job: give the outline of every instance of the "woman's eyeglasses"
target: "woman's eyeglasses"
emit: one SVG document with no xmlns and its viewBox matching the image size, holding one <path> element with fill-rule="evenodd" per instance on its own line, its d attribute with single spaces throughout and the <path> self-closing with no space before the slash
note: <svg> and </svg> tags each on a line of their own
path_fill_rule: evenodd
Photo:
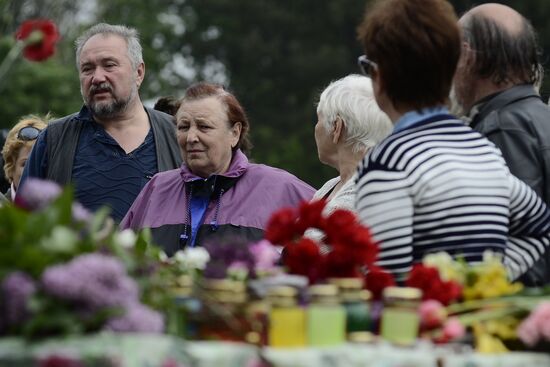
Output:
<svg viewBox="0 0 550 367">
<path fill-rule="evenodd" d="M 367 55 L 362 55 L 358 57 L 358 64 L 361 71 L 363 75 L 370 77 L 372 77 L 372 75 L 373 71 L 377 72 L 378 66 L 375 62 L 374 62 L 370 60 L 365 56 Z"/>
<path fill-rule="evenodd" d="M 19 140 L 26 141 L 31 141 L 37 139 L 41 131 L 41 130 L 33 126 L 28 126 L 19 130 L 17 137 Z"/>
</svg>

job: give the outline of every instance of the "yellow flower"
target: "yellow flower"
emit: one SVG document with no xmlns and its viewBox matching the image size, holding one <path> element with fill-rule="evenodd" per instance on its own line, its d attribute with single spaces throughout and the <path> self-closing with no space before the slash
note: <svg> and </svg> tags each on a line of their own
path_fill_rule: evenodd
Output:
<svg viewBox="0 0 550 367">
<path fill-rule="evenodd" d="M 437 269 L 442 280 L 447 281 L 451 280 L 456 281 L 461 284 L 464 284 L 465 280 L 465 274 L 466 270 L 464 264 L 454 260 L 447 252 L 443 251 L 439 252 L 426 255 L 423 259 L 423 265 L 430 267 L 433 267 Z"/>
<path fill-rule="evenodd" d="M 475 338 L 475 347 L 477 352 L 481 353 L 492 354 L 501 353 L 505 353 L 509 351 L 500 339 L 490 334 L 487 329 L 487 326 L 481 323 L 473 325 L 474 334 Z"/>
</svg>

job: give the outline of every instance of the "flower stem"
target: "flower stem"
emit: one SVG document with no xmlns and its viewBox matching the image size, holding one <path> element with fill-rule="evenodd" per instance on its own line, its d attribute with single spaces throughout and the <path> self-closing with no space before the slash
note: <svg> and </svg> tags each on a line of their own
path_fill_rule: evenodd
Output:
<svg viewBox="0 0 550 367">
<path fill-rule="evenodd" d="M 8 72 L 13 64 L 20 54 L 25 46 L 25 42 L 17 41 L 0 65 L 0 91 L 2 90 L 5 83 L 5 77 Z"/>
</svg>

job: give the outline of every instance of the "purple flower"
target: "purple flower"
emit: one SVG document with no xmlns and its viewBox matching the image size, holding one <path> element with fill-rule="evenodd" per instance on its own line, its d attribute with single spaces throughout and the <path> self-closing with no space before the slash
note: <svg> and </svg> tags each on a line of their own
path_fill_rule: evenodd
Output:
<svg viewBox="0 0 550 367">
<path fill-rule="evenodd" d="M 55 182 L 33 178 L 28 178 L 18 192 L 15 199 L 15 205 L 24 209 L 33 211 L 42 209 L 56 199 L 62 192 L 61 187 Z"/>
<path fill-rule="evenodd" d="M 92 215 L 88 209 L 87 209 L 79 203 L 77 202 L 73 202 L 72 207 L 72 216 L 74 221 L 79 222 L 87 222 L 91 221 Z"/>
<path fill-rule="evenodd" d="M 127 275 L 124 265 L 119 260 L 107 255 L 96 253 L 92 253 L 79 256 L 66 264 L 53 266 L 46 269 L 42 275 L 41 282 L 45 292 L 62 299 L 74 302 L 93 312 L 106 307 L 121 307 L 138 302 L 138 288 L 134 280 Z"/>
<path fill-rule="evenodd" d="M 139 303 L 135 303 L 128 306 L 124 315 L 119 317 L 113 318 L 108 321 L 105 327 L 106 330 L 118 332 L 135 332 L 162 333 L 164 330 L 164 321 L 161 314 Z"/>
<path fill-rule="evenodd" d="M 1 285 L 0 294 L 2 296 L 4 313 L 3 317 L 7 327 L 16 325 L 24 321 L 29 314 L 27 304 L 28 300 L 36 291 L 36 285 L 30 276 L 22 272 L 13 272 L 5 277 Z"/>
<path fill-rule="evenodd" d="M 274 269 L 276 263 L 281 256 L 272 243 L 266 240 L 262 240 L 249 246 L 250 250 L 254 258 L 255 264 L 255 269 L 257 272 L 264 271 L 270 271 Z"/>
<path fill-rule="evenodd" d="M 203 274 L 207 278 L 221 279 L 226 277 L 228 269 L 232 264 L 238 263 L 247 269 L 249 274 L 253 277 L 255 275 L 254 270 L 255 260 L 249 249 L 248 243 L 241 240 L 225 241 L 205 243 L 204 247 L 210 255 L 210 260 L 207 264 Z"/>
</svg>

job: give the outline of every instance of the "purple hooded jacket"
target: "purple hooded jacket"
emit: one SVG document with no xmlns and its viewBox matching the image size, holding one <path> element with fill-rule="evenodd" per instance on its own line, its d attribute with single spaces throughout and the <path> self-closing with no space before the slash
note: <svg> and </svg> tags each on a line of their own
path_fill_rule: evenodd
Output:
<svg viewBox="0 0 550 367">
<path fill-rule="evenodd" d="M 223 174 L 212 176 L 206 179 L 194 175 L 184 163 L 181 168 L 156 174 L 139 194 L 120 225 L 122 229 L 130 228 L 137 230 L 144 228 L 151 228 L 154 242 L 163 248 L 169 256 L 186 245 L 180 238 L 183 233 L 188 233 L 190 226 L 189 193 L 208 197 L 208 204 L 203 221 L 198 230 L 195 245 L 219 237 L 237 237 L 256 242 L 263 237 L 263 232 L 272 213 L 283 207 L 295 207 L 302 201 L 309 201 L 315 192 L 313 188 L 286 171 L 260 164 L 251 164 L 241 150 L 236 150 L 228 171 Z"/>
</svg>

